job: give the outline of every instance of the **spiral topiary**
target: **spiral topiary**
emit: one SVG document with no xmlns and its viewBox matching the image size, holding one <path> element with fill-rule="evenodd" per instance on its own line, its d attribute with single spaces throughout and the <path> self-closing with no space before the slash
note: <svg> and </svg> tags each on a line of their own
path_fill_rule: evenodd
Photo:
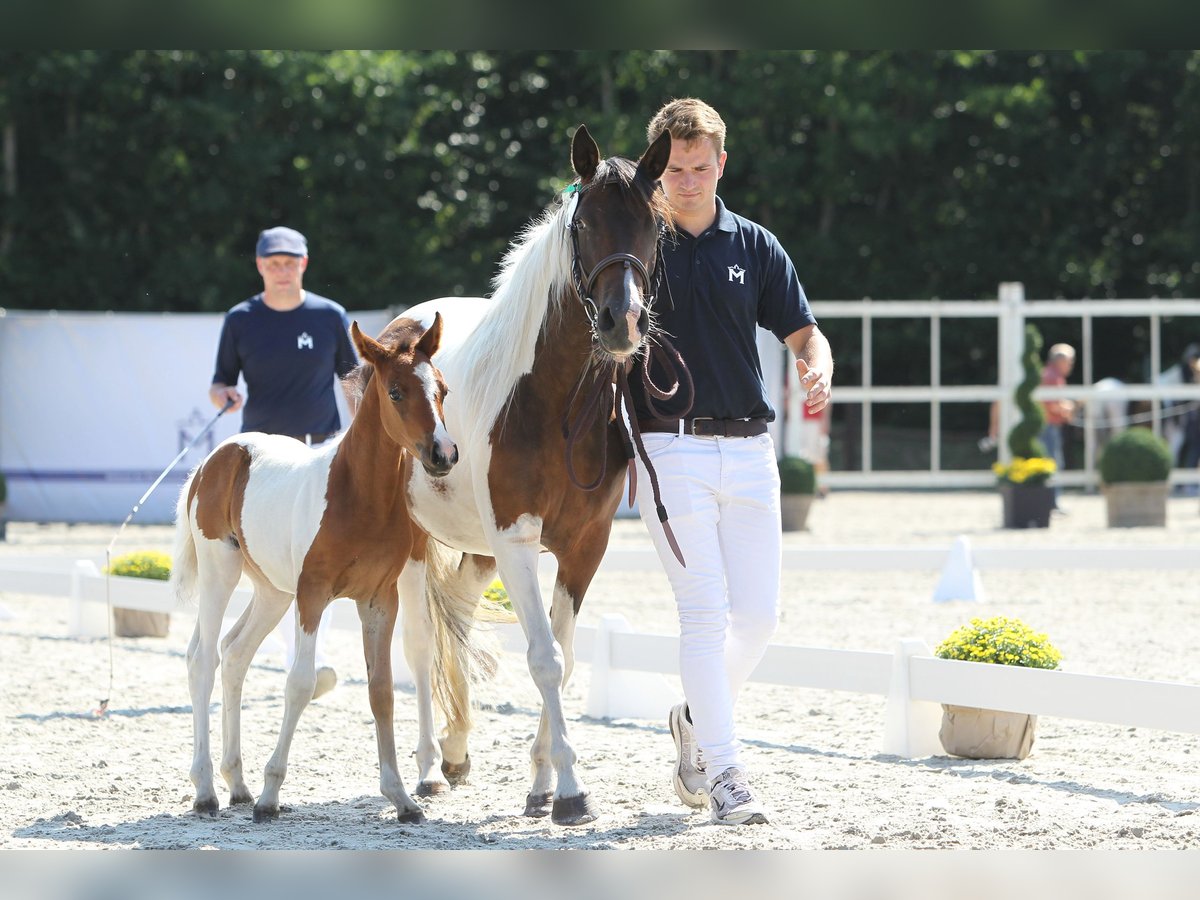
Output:
<svg viewBox="0 0 1200 900">
<path fill-rule="evenodd" d="M 1041 403 L 1033 399 L 1033 392 L 1041 383 L 1041 354 L 1043 340 L 1040 332 L 1035 325 L 1027 324 L 1025 331 L 1025 344 L 1022 358 L 1024 378 L 1015 391 L 1016 404 L 1021 414 L 1021 418 L 1008 434 L 1008 445 L 1014 457 L 1027 459 L 1048 456 L 1048 451 L 1040 436 L 1045 424 L 1045 416 Z"/>
</svg>

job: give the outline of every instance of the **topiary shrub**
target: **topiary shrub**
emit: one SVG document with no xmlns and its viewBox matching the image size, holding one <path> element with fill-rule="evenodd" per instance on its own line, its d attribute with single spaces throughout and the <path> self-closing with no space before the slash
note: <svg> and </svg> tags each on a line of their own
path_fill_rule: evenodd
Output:
<svg viewBox="0 0 1200 900">
<path fill-rule="evenodd" d="M 6 480 L 3 472 L 0 472 L 0 504 L 5 503 L 7 498 L 7 489 Z"/>
<path fill-rule="evenodd" d="M 1172 465 L 1172 455 L 1168 442 L 1145 427 L 1131 427 L 1115 436 L 1104 446 L 1099 463 L 1101 478 L 1107 484 L 1134 482 L 1138 483 L 1168 481 Z"/>
<path fill-rule="evenodd" d="M 814 494 L 816 490 L 816 479 L 815 470 L 811 462 L 802 458 L 789 456 L 782 458 L 779 462 L 779 469 L 781 485 L 781 494 Z"/>
<path fill-rule="evenodd" d="M 1010 431 L 1007 439 L 1012 455 L 1017 458 L 1028 459 L 1048 456 L 1047 448 L 1040 438 L 1045 425 L 1045 415 L 1041 403 L 1033 398 L 1033 392 L 1041 385 L 1041 353 L 1043 341 L 1040 331 L 1034 325 L 1026 324 L 1025 343 L 1022 359 L 1024 378 L 1015 391 L 1015 401 L 1022 418 Z"/>
</svg>

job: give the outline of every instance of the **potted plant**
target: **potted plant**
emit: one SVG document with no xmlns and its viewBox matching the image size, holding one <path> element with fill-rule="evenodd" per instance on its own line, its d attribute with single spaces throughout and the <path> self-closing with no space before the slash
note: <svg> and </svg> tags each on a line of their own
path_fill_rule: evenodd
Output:
<svg viewBox="0 0 1200 900">
<path fill-rule="evenodd" d="M 781 489 L 781 513 L 782 531 L 795 531 L 806 530 L 809 511 L 816 492 L 816 477 L 814 465 L 803 457 L 785 456 L 779 462 L 779 469 Z"/>
<path fill-rule="evenodd" d="M 171 559 L 168 554 L 156 551 L 137 551 L 115 558 L 105 571 L 110 575 L 122 577 L 149 579 L 166 581 L 170 577 Z M 113 611 L 114 634 L 123 637 L 166 637 L 169 632 L 170 613 L 138 610 L 114 606 Z"/>
<path fill-rule="evenodd" d="M 1105 446 L 1099 461 L 1102 491 L 1106 501 L 1108 527 L 1165 526 L 1172 455 L 1168 442 L 1145 427 L 1131 427 L 1117 434 Z"/>
<path fill-rule="evenodd" d="M 1041 334 L 1035 326 L 1027 324 L 1023 357 L 1024 378 L 1015 391 L 1015 401 L 1021 417 L 1006 439 L 1012 455 L 1011 463 L 996 462 L 992 467 L 998 479 L 1003 505 L 1003 526 L 1009 528 L 1048 527 L 1052 510 L 1055 505 L 1054 488 L 1047 483 L 1057 467 L 1040 438 L 1045 422 L 1045 416 L 1041 404 L 1032 397 L 1041 380 L 1040 352 L 1042 345 Z"/>
<path fill-rule="evenodd" d="M 955 630 L 935 649 L 935 656 L 945 659 L 1046 669 L 1057 669 L 1062 655 L 1049 641 L 1045 634 L 1035 632 L 1020 620 L 998 616 L 986 619 L 972 618 L 968 624 Z M 943 717 L 939 735 L 944 749 L 952 755 L 976 759 L 993 758 L 1025 759 L 1033 745 L 1036 716 L 1025 714 L 943 704 Z"/>
</svg>

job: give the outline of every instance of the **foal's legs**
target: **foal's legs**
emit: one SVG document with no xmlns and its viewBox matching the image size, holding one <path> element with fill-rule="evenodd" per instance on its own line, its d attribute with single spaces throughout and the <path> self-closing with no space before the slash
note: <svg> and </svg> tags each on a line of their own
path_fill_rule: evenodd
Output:
<svg viewBox="0 0 1200 900">
<path fill-rule="evenodd" d="M 292 601 L 292 595 L 274 587 L 264 580 L 256 579 L 253 597 L 244 614 L 224 638 L 222 649 L 223 721 L 223 754 L 221 764 L 221 773 L 230 789 L 230 804 L 253 803 L 253 797 L 244 781 L 242 756 L 240 750 L 240 717 L 243 686 L 246 674 L 256 651 L 266 636 L 277 624 Z"/>
<path fill-rule="evenodd" d="M 296 594 L 300 612 L 298 619 L 305 622 L 304 603 L 317 606 L 311 620 L 315 625 L 311 632 L 302 627 L 299 631 L 295 661 L 286 681 L 284 716 L 276 748 L 265 767 L 263 791 L 254 807 L 253 817 L 255 822 L 276 818 L 279 812 L 278 801 L 280 789 L 286 773 L 288 755 L 299 718 L 311 699 L 316 680 L 315 668 L 316 626 L 324 609 L 333 598 L 327 586 L 316 588 L 306 583 L 303 574 Z"/>
<path fill-rule="evenodd" d="M 373 600 L 358 600 L 358 609 L 362 625 L 364 652 L 367 667 L 370 704 L 375 721 L 380 770 L 380 791 L 396 806 L 398 821 L 412 823 L 424 821 L 423 809 L 407 794 L 398 770 L 394 733 L 394 688 L 391 664 L 391 644 L 397 616 L 398 602 L 395 585 L 386 594 Z"/>
<path fill-rule="evenodd" d="M 224 613 L 241 573 L 242 559 L 240 551 L 220 541 L 211 541 L 200 535 L 196 535 L 198 609 L 196 626 L 187 653 L 189 685 L 193 714 L 193 757 L 190 776 L 196 790 L 193 808 L 196 812 L 215 816 L 219 807 L 213 781 L 213 770 L 210 751 L 210 704 L 218 658 L 217 644 Z"/>
</svg>

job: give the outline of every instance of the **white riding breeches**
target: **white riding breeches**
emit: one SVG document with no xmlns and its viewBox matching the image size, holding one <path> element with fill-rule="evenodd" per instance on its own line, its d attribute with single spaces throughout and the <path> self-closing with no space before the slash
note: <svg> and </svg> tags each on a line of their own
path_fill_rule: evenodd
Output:
<svg viewBox="0 0 1200 900">
<path fill-rule="evenodd" d="M 740 766 L 740 744 L 735 735 L 733 710 L 739 691 L 763 655 L 777 625 L 781 559 L 780 484 L 774 444 L 769 434 L 752 437 L 701 437 L 654 432 L 642 436 L 656 473 L 663 503 L 686 565 L 681 566 L 667 543 L 654 505 L 649 476 L 642 461 L 638 459 L 638 506 L 674 592 L 680 623 L 680 673 L 697 740 L 711 779 L 730 766 Z"/>
</svg>

